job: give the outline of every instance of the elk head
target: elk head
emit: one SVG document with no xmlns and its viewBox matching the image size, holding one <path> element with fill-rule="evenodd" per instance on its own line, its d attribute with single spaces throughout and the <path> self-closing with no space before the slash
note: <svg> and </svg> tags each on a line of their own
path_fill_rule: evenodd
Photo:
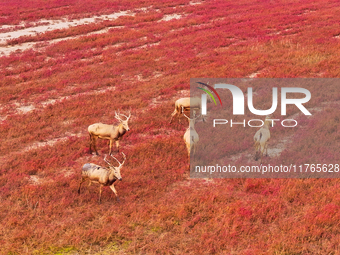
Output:
<svg viewBox="0 0 340 255">
<path fill-rule="evenodd" d="M 112 170 L 115 176 L 118 180 L 122 181 L 122 179 L 120 171 L 122 167 L 125 162 L 126 158 L 125 154 L 122 151 L 123 158 L 124 156 L 124 160 L 121 164 L 114 156 L 110 155 L 110 156 L 115 159 L 118 163 L 119 165 L 118 167 L 114 167 L 110 162 L 106 160 L 106 154 L 104 160 L 109 166 L 110 170 Z"/>
<path fill-rule="evenodd" d="M 195 112 L 194 114 L 194 118 L 192 119 L 189 117 L 184 113 L 183 114 L 189 121 L 189 122 L 191 125 L 195 123 L 195 120 L 201 116 L 202 115 L 195 116 Z"/>
<path fill-rule="evenodd" d="M 129 116 L 127 116 L 123 114 L 118 113 L 117 115 L 116 111 L 115 110 L 115 118 L 119 120 L 120 122 L 121 124 L 122 122 L 123 128 L 127 131 L 129 131 L 130 130 L 128 125 L 128 121 L 131 116 L 131 111 L 129 112 Z M 125 117 L 127 119 L 123 120 L 119 115 L 121 115 Z"/>
<path fill-rule="evenodd" d="M 265 118 L 265 119 L 264 123 L 267 124 L 267 122 L 269 126 L 273 127 L 275 127 L 273 126 L 277 124 L 273 121 L 272 120 L 272 116 L 271 115 L 267 115 Z"/>
</svg>

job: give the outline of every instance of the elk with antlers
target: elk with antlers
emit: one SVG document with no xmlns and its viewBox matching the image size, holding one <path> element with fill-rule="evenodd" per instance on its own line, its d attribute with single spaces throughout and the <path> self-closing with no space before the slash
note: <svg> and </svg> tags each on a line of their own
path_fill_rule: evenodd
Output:
<svg viewBox="0 0 340 255">
<path fill-rule="evenodd" d="M 260 157 L 261 159 L 261 165 L 262 163 L 262 158 L 264 154 L 268 155 L 267 149 L 268 145 L 268 142 L 270 138 L 270 130 L 269 132 L 270 123 L 273 122 L 269 119 L 272 117 L 268 116 L 265 119 L 263 126 L 255 133 L 254 138 L 255 154 L 255 158 L 256 162 Z"/>
<path fill-rule="evenodd" d="M 82 170 L 82 175 L 78 190 L 78 194 L 80 194 L 80 190 L 81 186 L 84 181 L 89 180 L 89 186 L 90 186 L 92 182 L 98 183 L 100 184 L 99 195 L 99 204 L 101 201 L 102 186 L 110 186 L 111 189 L 114 193 L 116 196 L 118 202 L 119 198 L 116 190 L 114 186 L 114 182 L 117 180 L 122 180 L 122 178 L 120 172 L 123 165 L 126 159 L 126 157 L 124 153 L 122 153 L 123 157 L 124 157 L 124 161 L 121 163 L 114 157 L 111 154 L 111 157 L 115 159 L 118 163 L 119 165 L 118 167 L 114 167 L 110 162 L 106 160 L 106 156 L 104 157 L 104 161 L 109 165 L 108 168 L 104 167 L 91 163 L 87 163 L 83 165 Z"/>
<path fill-rule="evenodd" d="M 197 97 L 191 97 L 193 98 L 188 97 L 184 98 L 181 98 L 175 101 L 175 109 L 173 113 L 171 114 L 170 125 L 172 122 L 173 117 L 177 114 L 180 123 L 180 115 L 184 113 L 184 111 L 190 111 L 190 109 L 201 109 L 201 99 Z"/>
<path fill-rule="evenodd" d="M 98 155 L 98 152 L 96 146 L 96 140 L 99 138 L 104 139 L 108 139 L 109 141 L 109 155 L 111 155 L 113 142 L 114 140 L 116 143 L 117 150 L 119 153 L 119 142 L 122 138 L 125 133 L 130 130 L 128 124 L 128 120 L 129 120 L 131 116 L 131 112 L 130 111 L 128 118 L 126 115 L 117 113 L 115 111 L 115 118 L 119 120 L 120 123 L 117 125 L 109 125 L 101 123 L 97 123 L 93 124 L 88 127 L 88 131 L 90 136 L 90 154 L 92 154 L 92 145 L 97 155 Z M 123 120 L 121 119 L 120 115 L 124 116 L 127 119 Z"/>
<path fill-rule="evenodd" d="M 191 119 L 183 113 L 183 114 L 189 121 L 189 126 L 186 131 L 183 137 L 184 140 L 188 151 L 188 156 L 190 161 L 190 154 L 194 155 L 196 150 L 197 144 L 199 140 L 199 136 L 194 127 L 195 123 L 195 121 L 199 116 L 192 119 Z"/>
</svg>

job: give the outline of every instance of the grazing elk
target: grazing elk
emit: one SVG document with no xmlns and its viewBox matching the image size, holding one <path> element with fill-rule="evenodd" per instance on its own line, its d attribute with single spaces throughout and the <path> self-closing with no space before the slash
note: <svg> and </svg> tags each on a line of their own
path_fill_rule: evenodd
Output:
<svg viewBox="0 0 340 255">
<path fill-rule="evenodd" d="M 128 125 L 128 121 L 131 116 L 131 112 L 130 111 L 128 118 L 126 115 L 120 114 L 115 112 L 115 118 L 118 119 L 120 123 L 117 125 L 109 125 L 101 123 L 97 123 L 93 124 L 88 127 L 88 131 L 90 136 L 90 154 L 92 154 L 92 145 L 97 155 L 98 155 L 98 152 L 96 146 L 96 141 L 98 138 L 103 139 L 108 139 L 109 141 L 109 155 L 111 155 L 113 142 L 114 140 L 116 143 L 117 150 L 119 153 L 119 142 L 122 138 L 125 133 L 130 130 Z M 123 115 L 126 119 L 124 120 L 123 121 L 119 115 Z"/>
<path fill-rule="evenodd" d="M 175 101 L 175 109 L 173 113 L 171 115 L 170 123 L 171 125 L 173 117 L 177 114 L 180 123 L 180 115 L 184 113 L 184 111 L 190 111 L 190 109 L 201 109 L 201 99 L 197 97 L 191 97 L 193 98 L 188 97 L 184 98 L 181 98 Z"/>
<path fill-rule="evenodd" d="M 187 148 L 189 160 L 190 160 L 190 156 L 191 154 L 194 156 L 199 138 L 198 134 L 195 129 L 194 127 L 195 123 L 195 121 L 199 116 L 192 119 L 191 119 L 187 116 L 184 114 L 185 117 L 188 118 L 189 122 L 189 126 L 186 131 L 183 137 L 184 140 Z"/>
<path fill-rule="evenodd" d="M 267 150 L 268 144 L 268 142 L 270 138 L 270 130 L 269 132 L 270 123 L 273 122 L 269 119 L 272 117 L 268 116 L 265 118 L 264 125 L 255 133 L 254 138 L 255 154 L 255 158 L 256 162 L 260 157 L 261 159 L 261 165 L 262 163 L 262 158 L 265 152 L 266 156 L 268 156 Z"/>
<path fill-rule="evenodd" d="M 106 156 L 104 157 L 104 161 L 109 165 L 108 168 L 104 167 L 91 163 L 87 163 L 83 165 L 81 175 L 82 175 L 78 190 L 78 194 L 80 194 L 80 190 L 81 186 L 84 181 L 89 180 L 89 186 L 90 186 L 92 182 L 98 183 L 100 184 L 99 195 L 99 204 L 101 201 L 102 186 L 110 186 L 111 189 L 114 193 L 116 196 L 118 202 L 119 198 L 116 190 L 114 186 L 114 182 L 117 180 L 122 180 L 122 178 L 120 172 L 123 165 L 126 159 L 126 155 L 122 152 L 124 159 L 123 163 L 120 163 L 116 158 L 111 155 L 111 157 L 115 159 L 119 164 L 119 166 L 118 167 L 114 167 L 110 162 L 106 160 Z"/>
</svg>

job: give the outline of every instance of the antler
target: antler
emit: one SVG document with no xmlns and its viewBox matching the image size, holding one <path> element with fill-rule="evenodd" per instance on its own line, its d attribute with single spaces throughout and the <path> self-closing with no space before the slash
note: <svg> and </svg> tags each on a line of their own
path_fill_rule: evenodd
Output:
<svg viewBox="0 0 340 255">
<path fill-rule="evenodd" d="M 120 113 L 118 111 L 118 115 L 116 111 L 115 110 L 115 118 L 118 118 L 116 119 L 121 120 L 121 118 L 119 116 Z"/>
<path fill-rule="evenodd" d="M 126 115 L 122 114 L 121 115 L 125 116 L 127 120 L 131 117 L 131 107 L 129 110 L 129 116 L 127 117 Z"/>
<path fill-rule="evenodd" d="M 201 116 L 202 115 L 198 115 L 196 118 L 195 115 L 193 119 L 192 119 L 188 117 L 184 112 L 183 115 L 190 120 L 195 120 Z"/>
<path fill-rule="evenodd" d="M 186 115 L 183 111 L 183 115 L 190 120 L 192 120 Z"/>
<path fill-rule="evenodd" d="M 123 165 L 125 163 L 126 157 L 124 153 L 122 151 L 123 158 L 124 156 L 124 160 L 122 164 Z"/>
<path fill-rule="evenodd" d="M 131 109 L 129 112 L 129 116 L 127 116 L 118 112 L 118 115 L 115 110 L 115 117 L 119 120 L 121 121 L 122 120 L 119 115 L 121 115 L 125 117 L 127 121 L 131 116 Z"/>
<path fill-rule="evenodd" d="M 119 166 L 122 166 L 124 163 L 126 159 L 126 157 L 124 153 L 122 152 L 124 159 L 123 163 L 120 163 L 115 157 L 111 155 L 111 157 L 115 159 L 119 164 Z"/>
<path fill-rule="evenodd" d="M 107 155 L 105 155 L 104 160 L 104 161 L 110 165 L 111 166 L 113 165 L 109 163 L 106 159 Z"/>
</svg>

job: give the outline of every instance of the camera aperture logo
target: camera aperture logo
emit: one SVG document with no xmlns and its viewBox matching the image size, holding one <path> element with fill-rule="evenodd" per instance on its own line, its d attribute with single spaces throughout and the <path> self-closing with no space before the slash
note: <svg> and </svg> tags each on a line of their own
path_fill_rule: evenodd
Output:
<svg viewBox="0 0 340 255">
<path fill-rule="evenodd" d="M 307 110 L 303 104 L 307 103 L 311 98 L 311 94 L 309 90 L 299 87 L 281 87 L 281 116 L 287 116 L 287 105 L 294 105 L 305 115 L 311 115 L 311 113 Z M 283 127 L 296 127 L 298 123 L 295 119 L 271 119 L 269 116 L 277 110 L 278 102 L 278 87 L 272 87 L 272 105 L 270 109 L 264 110 L 255 109 L 253 102 L 253 91 L 252 87 L 247 87 L 247 104 L 249 111 L 255 115 L 262 116 L 267 116 L 266 120 L 271 121 L 271 125 L 274 126 L 275 122 L 279 121 Z M 245 115 L 245 97 L 241 89 L 235 85 L 220 83 L 215 84 L 214 87 L 211 86 L 202 82 L 197 82 L 197 83 L 205 86 L 215 93 L 220 102 L 221 106 L 223 106 L 220 96 L 215 89 L 226 89 L 231 92 L 233 100 L 233 115 Z M 264 121 L 260 119 L 251 119 L 247 121 L 244 118 L 243 122 L 236 122 L 231 119 L 213 119 L 213 127 L 230 123 L 230 127 L 237 125 L 243 125 L 243 127 L 249 126 L 250 127 L 261 127 L 264 125 Z M 207 115 L 207 94 L 211 97 L 216 106 L 217 105 L 216 101 L 211 92 L 204 88 L 196 87 L 207 93 L 201 95 L 201 113 L 203 116 Z M 304 98 L 297 98 L 293 99 L 287 97 L 291 93 L 299 93 L 304 95 Z M 259 123 L 256 126 L 255 123 Z"/>
<path fill-rule="evenodd" d="M 198 83 L 205 86 L 214 92 L 218 98 L 220 102 L 220 103 L 222 107 L 222 102 L 220 97 L 216 90 L 211 86 L 209 86 L 209 85 L 202 82 L 196 82 Z M 209 94 L 213 101 L 214 101 L 215 105 L 217 105 L 216 101 L 211 92 L 205 89 L 198 87 L 197 88 L 202 90 L 208 94 Z M 205 114 L 206 112 L 206 102 L 205 104 Z M 202 114 L 204 115 L 203 112 Z"/>
</svg>

